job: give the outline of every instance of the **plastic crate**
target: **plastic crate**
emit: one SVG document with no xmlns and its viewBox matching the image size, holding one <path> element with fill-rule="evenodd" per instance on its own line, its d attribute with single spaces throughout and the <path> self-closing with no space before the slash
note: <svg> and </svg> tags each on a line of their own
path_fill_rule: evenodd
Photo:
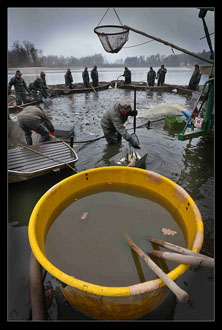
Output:
<svg viewBox="0 0 222 330">
<path fill-rule="evenodd" d="M 185 125 L 185 121 L 181 118 L 180 118 L 175 115 L 166 115 L 165 118 L 165 122 L 166 126 L 170 128 L 171 129 L 183 129 Z"/>
</svg>

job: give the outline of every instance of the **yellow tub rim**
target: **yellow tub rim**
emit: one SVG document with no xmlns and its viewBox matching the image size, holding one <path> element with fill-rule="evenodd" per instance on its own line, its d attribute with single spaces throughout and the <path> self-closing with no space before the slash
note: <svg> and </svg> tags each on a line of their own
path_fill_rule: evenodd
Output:
<svg viewBox="0 0 222 330">
<path fill-rule="evenodd" d="M 64 283 L 79 290 L 96 295 L 117 297 L 126 296 L 131 296 L 149 292 L 165 286 L 165 285 L 161 279 L 157 279 L 129 286 L 121 287 L 114 287 L 102 286 L 83 281 L 67 274 L 53 265 L 47 258 L 43 252 L 38 241 L 37 236 L 38 228 L 37 224 L 42 208 L 47 204 L 49 197 L 55 195 L 64 185 L 69 184 L 72 180 L 76 180 L 82 177 L 88 178 L 98 173 L 102 176 L 110 171 L 118 173 L 124 171 L 125 176 L 142 175 L 152 184 L 158 184 L 161 182 L 171 186 L 177 199 L 181 201 L 181 203 L 188 203 L 194 214 L 196 222 L 196 234 L 194 238 L 191 251 L 198 252 L 202 249 L 204 234 L 203 222 L 199 211 L 193 200 L 183 188 L 167 178 L 157 173 L 151 171 L 135 168 L 115 166 L 111 166 L 87 170 L 73 175 L 59 182 L 49 189 L 39 200 L 35 206 L 30 217 L 28 228 L 28 237 L 32 252 L 41 265 L 53 276 Z M 167 274 L 172 280 L 175 280 L 183 274 L 191 265 L 180 264 Z"/>
</svg>

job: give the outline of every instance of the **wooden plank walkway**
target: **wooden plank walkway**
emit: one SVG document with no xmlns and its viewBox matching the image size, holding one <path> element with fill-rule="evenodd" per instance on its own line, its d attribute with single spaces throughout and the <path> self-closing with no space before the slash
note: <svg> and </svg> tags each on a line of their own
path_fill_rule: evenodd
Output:
<svg viewBox="0 0 222 330">
<path fill-rule="evenodd" d="M 57 141 L 59 142 L 52 142 L 42 143 L 37 145 L 31 146 L 26 145 L 17 147 L 12 149 L 8 149 L 8 170 L 10 174 L 20 174 L 30 176 L 38 173 L 38 175 L 44 174 L 48 171 L 50 171 L 56 168 L 62 168 L 68 165 L 65 164 L 71 164 L 75 163 L 78 159 L 76 152 L 67 144 L 63 142 Z"/>
</svg>

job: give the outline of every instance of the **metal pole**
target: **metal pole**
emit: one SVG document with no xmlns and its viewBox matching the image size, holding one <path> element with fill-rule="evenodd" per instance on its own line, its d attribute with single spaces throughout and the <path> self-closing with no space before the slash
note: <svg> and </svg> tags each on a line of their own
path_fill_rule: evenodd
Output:
<svg viewBox="0 0 222 330">
<path fill-rule="evenodd" d="M 207 104 L 206 113 L 204 119 L 203 130 L 208 131 L 209 131 L 212 129 L 213 125 L 213 118 L 214 100 L 214 80 L 211 80 L 209 86 L 209 92 Z"/>
<path fill-rule="evenodd" d="M 134 90 L 134 112 L 136 109 L 136 87 Z M 136 117 L 134 114 L 134 135 L 136 131 Z"/>
<path fill-rule="evenodd" d="M 203 61 L 207 62 L 211 64 L 214 64 L 214 61 L 205 58 L 201 56 L 187 50 L 177 46 L 169 42 L 153 36 L 143 32 L 135 29 L 129 26 L 125 25 L 121 27 L 132 31 L 136 33 L 140 34 L 157 41 L 171 47 L 172 48 L 174 48 L 182 52 L 197 58 Z"/>
</svg>

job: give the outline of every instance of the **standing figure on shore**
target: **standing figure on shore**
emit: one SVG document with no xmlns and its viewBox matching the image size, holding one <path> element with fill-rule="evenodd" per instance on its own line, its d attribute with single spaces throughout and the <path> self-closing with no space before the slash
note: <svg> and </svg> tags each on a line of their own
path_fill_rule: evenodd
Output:
<svg viewBox="0 0 222 330">
<path fill-rule="evenodd" d="M 154 86 L 155 84 L 156 72 L 152 69 L 154 68 L 150 67 L 150 70 L 147 75 L 147 82 L 149 86 Z"/>
<path fill-rule="evenodd" d="M 11 78 L 11 79 L 8 86 L 8 93 L 11 94 L 11 88 L 14 84 L 14 86 L 16 97 L 16 105 L 22 105 L 23 102 L 24 104 L 28 102 L 26 98 L 26 90 L 30 96 L 31 94 L 24 80 L 21 76 L 22 76 L 22 74 L 19 69 L 18 71 L 17 69 L 15 76 Z"/>
<path fill-rule="evenodd" d="M 201 74 L 200 72 L 199 65 L 196 64 L 193 73 L 189 82 L 188 89 L 196 91 L 201 78 Z"/>
<path fill-rule="evenodd" d="M 72 86 L 73 79 L 72 74 L 70 68 L 67 68 L 66 74 L 64 75 L 65 79 L 65 83 L 66 87 L 68 87 L 70 89 L 74 88 Z"/>
<path fill-rule="evenodd" d="M 89 86 L 89 76 L 88 69 L 86 66 L 84 70 L 82 73 L 83 82 L 85 87 L 88 88 Z"/>
<path fill-rule="evenodd" d="M 99 78 L 98 75 L 97 66 L 93 66 L 95 67 L 91 70 L 91 78 L 93 83 L 93 87 L 98 87 Z"/>
<path fill-rule="evenodd" d="M 125 69 L 123 76 L 125 77 L 125 84 L 130 84 L 131 82 L 131 72 L 126 66 Z"/>
<path fill-rule="evenodd" d="M 164 65 L 163 63 L 157 73 L 158 85 L 158 86 L 162 86 L 164 84 L 165 80 L 165 76 L 167 72 L 167 70 L 164 66 Z"/>
</svg>

